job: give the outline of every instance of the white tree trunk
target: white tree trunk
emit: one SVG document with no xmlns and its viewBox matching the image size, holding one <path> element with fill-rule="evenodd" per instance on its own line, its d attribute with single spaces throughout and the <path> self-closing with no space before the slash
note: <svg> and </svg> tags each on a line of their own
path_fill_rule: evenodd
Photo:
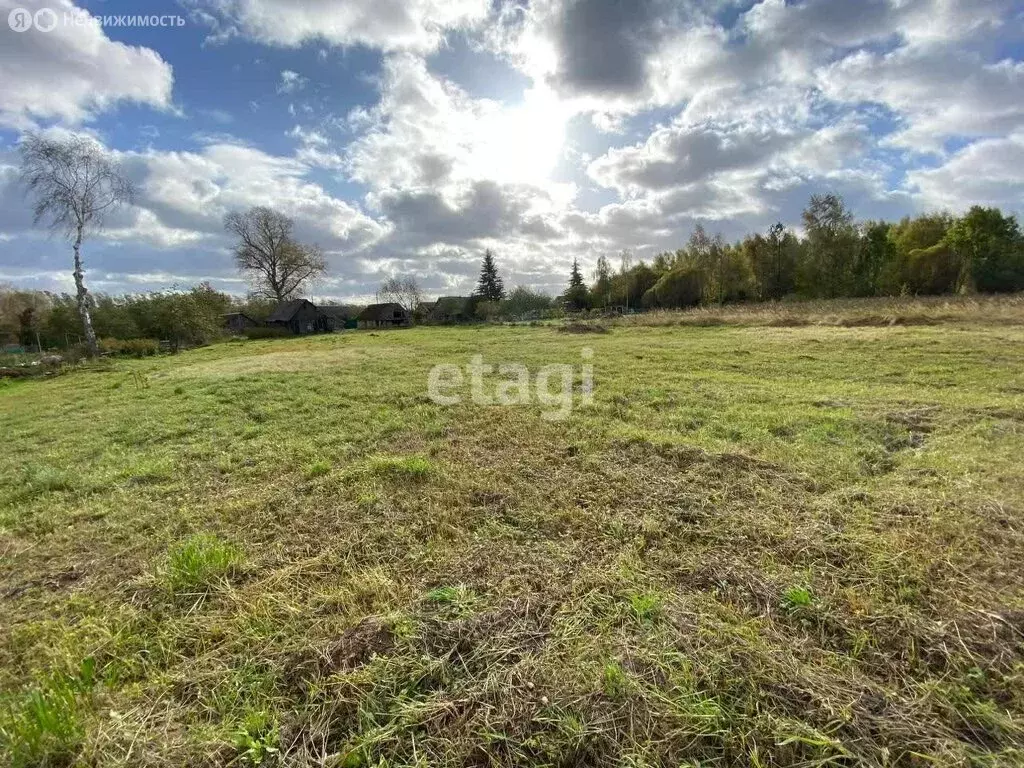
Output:
<svg viewBox="0 0 1024 768">
<path fill-rule="evenodd" d="M 82 265 L 80 255 L 80 249 L 83 237 L 82 228 L 79 225 L 73 246 L 74 254 L 74 269 L 73 276 L 75 281 L 77 306 L 83 327 L 83 331 L 90 356 L 98 356 L 98 347 L 96 335 L 93 328 L 89 309 L 88 292 L 84 283 Z"/>
</svg>

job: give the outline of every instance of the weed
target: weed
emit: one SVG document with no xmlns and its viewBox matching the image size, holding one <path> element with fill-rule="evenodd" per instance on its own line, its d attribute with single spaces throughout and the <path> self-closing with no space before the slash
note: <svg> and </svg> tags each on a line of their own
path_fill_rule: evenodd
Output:
<svg viewBox="0 0 1024 768">
<path fill-rule="evenodd" d="M 434 470 L 430 461 L 426 457 L 418 456 L 397 457 L 391 456 L 375 456 L 370 461 L 370 468 L 373 473 L 379 476 L 396 480 L 404 480 L 421 481 L 429 477 Z"/>
<path fill-rule="evenodd" d="M 242 725 L 235 733 L 235 745 L 238 752 L 238 757 L 242 763 L 259 767 L 279 753 L 279 735 L 278 726 L 266 711 L 249 712 L 244 719 Z"/>
<path fill-rule="evenodd" d="M 84 737 L 84 715 L 87 704 L 85 700 L 95 684 L 95 662 L 91 657 L 83 660 L 75 674 L 54 674 L 20 694 L 9 694 L 0 699 L 0 755 L 6 754 L 11 768 L 68 764 L 72 763 Z"/>
<path fill-rule="evenodd" d="M 663 608 L 663 597 L 659 594 L 652 591 L 629 594 L 629 603 L 631 612 L 634 619 L 643 624 L 648 624 L 654 622 L 661 616 Z"/>
<path fill-rule="evenodd" d="M 24 481 L 25 495 L 33 496 L 60 491 L 67 491 L 73 489 L 75 485 L 72 475 L 63 470 L 50 466 L 31 465 L 25 470 Z"/>
<path fill-rule="evenodd" d="M 318 460 L 307 466 L 305 472 L 307 478 L 312 479 L 326 475 L 331 471 L 332 467 L 331 462 L 324 460 Z"/>
<path fill-rule="evenodd" d="M 807 587 L 801 586 L 794 586 L 789 588 L 783 593 L 782 600 L 783 605 L 787 610 L 794 611 L 809 608 L 813 603 L 813 596 L 811 592 Z"/>
<path fill-rule="evenodd" d="M 164 580 L 172 593 L 193 593 L 210 589 L 226 581 L 229 576 L 237 570 L 242 561 L 242 555 L 236 547 L 211 534 L 196 534 L 170 548 L 164 572 Z"/>
<path fill-rule="evenodd" d="M 602 678 L 602 688 L 606 696 L 614 700 L 620 700 L 624 695 L 627 689 L 627 684 L 628 680 L 626 674 L 619 663 L 615 661 L 610 661 L 604 666 Z"/>
</svg>

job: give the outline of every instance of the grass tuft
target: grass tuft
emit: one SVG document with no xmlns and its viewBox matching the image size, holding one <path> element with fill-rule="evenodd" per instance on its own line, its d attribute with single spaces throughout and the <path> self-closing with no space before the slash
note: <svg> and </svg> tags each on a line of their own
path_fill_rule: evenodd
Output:
<svg viewBox="0 0 1024 768">
<path fill-rule="evenodd" d="M 426 457 L 416 456 L 397 457 L 393 456 L 378 456 L 370 458 L 370 471 L 377 476 L 395 480 L 402 480 L 421 481 L 427 479 L 434 471 L 432 464 Z"/>
<path fill-rule="evenodd" d="M 319 460 L 312 463 L 306 467 L 305 474 L 308 479 L 311 479 L 329 474 L 332 468 L 331 462 L 324 460 Z"/>
<path fill-rule="evenodd" d="M 74 762 L 85 735 L 84 719 L 88 705 L 87 699 L 95 683 L 95 662 L 91 657 L 84 660 L 75 674 L 54 673 L 39 684 L 19 693 L 6 695 L 0 698 L 0 756 L 5 756 L 11 768 L 70 765 Z"/>
<path fill-rule="evenodd" d="M 170 548 L 164 573 L 164 580 L 170 591 L 176 594 L 201 592 L 222 584 L 238 569 L 243 560 L 241 552 L 233 545 L 211 534 L 196 534 Z"/>
</svg>

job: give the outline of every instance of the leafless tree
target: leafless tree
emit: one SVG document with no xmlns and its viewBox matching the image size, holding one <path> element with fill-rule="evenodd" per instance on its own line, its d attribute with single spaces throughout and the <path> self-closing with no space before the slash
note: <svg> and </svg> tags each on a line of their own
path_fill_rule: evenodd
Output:
<svg viewBox="0 0 1024 768">
<path fill-rule="evenodd" d="M 411 315 L 422 300 L 422 291 L 414 278 L 393 276 L 384 281 L 376 295 L 378 303 L 397 303 Z"/>
<path fill-rule="evenodd" d="M 33 201 L 34 222 L 46 221 L 52 230 L 61 232 L 72 240 L 77 305 L 89 354 L 96 355 L 98 348 L 90 314 L 90 298 L 84 282 L 81 246 L 88 233 L 102 227 L 105 216 L 120 205 L 131 202 L 134 194 L 133 186 L 101 146 L 90 138 L 75 136 L 64 139 L 53 139 L 30 133 L 23 138 L 19 148 L 21 156 L 21 180 Z"/>
<path fill-rule="evenodd" d="M 256 206 L 243 213 L 233 212 L 225 215 L 224 228 L 239 239 L 234 251 L 236 264 L 241 272 L 250 278 L 256 295 L 282 302 L 301 294 L 305 283 L 318 277 L 326 271 L 326 261 L 319 247 L 300 243 L 293 238 L 294 221 L 288 217 L 268 207 Z"/>
</svg>

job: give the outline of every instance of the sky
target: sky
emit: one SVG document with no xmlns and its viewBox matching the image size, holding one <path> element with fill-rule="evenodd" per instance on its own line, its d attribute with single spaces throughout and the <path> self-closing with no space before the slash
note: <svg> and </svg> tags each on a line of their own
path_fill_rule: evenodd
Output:
<svg viewBox="0 0 1024 768">
<path fill-rule="evenodd" d="M 324 248 L 330 269 L 308 292 L 316 298 L 367 302 L 389 275 L 415 276 L 428 295 L 466 294 L 473 288 L 484 248 L 493 248 L 506 283 L 559 293 L 575 257 L 589 276 L 601 254 L 615 262 L 625 248 L 638 259 L 683 246 L 697 223 L 732 240 L 780 221 L 797 228 L 811 193 L 838 192 L 861 221 L 986 204 L 1024 214 L 1024 4 L 1016 0 L 631 0 L 135 0 L 0 0 L 0 282 L 28 288 L 72 291 L 70 245 L 34 223 L 18 180 L 18 141 L 27 132 L 88 134 L 108 150 L 138 187 L 134 203 L 117 212 L 83 247 L 87 283 L 94 292 L 118 293 L 160 290 L 204 282 L 240 296 L 250 288 L 234 266 L 222 218 L 229 212 L 266 204 L 294 218 L 298 238 Z"/>
</svg>

